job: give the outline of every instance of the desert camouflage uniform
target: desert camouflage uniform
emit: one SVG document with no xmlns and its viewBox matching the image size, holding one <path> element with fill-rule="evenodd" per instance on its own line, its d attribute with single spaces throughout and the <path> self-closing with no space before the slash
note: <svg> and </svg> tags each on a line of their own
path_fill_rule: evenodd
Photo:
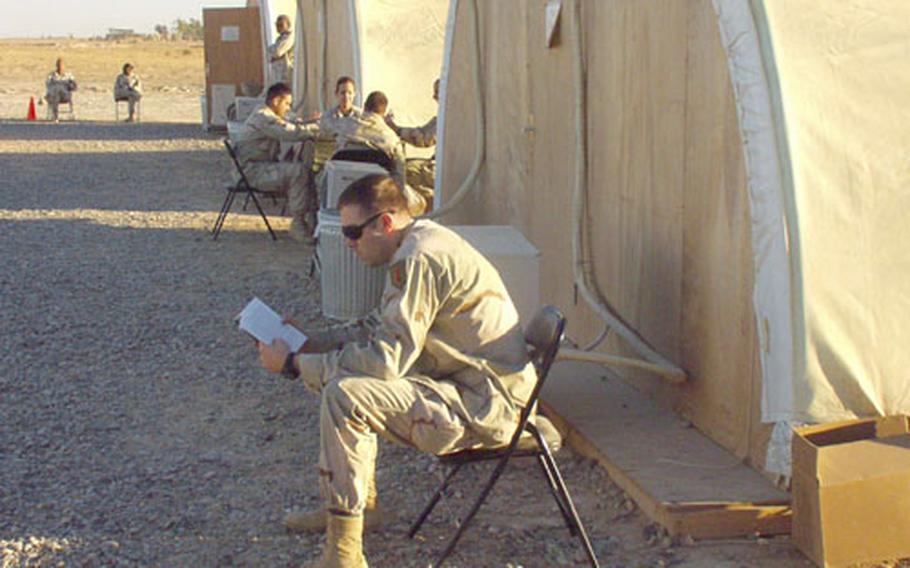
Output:
<svg viewBox="0 0 910 568">
<path fill-rule="evenodd" d="M 280 34 L 276 39 L 275 42 L 268 47 L 272 83 L 282 82 L 290 86 L 293 76 L 294 54 L 294 36 L 293 32 L 289 30 Z M 272 57 L 277 57 L 277 60 L 271 61 Z"/>
<path fill-rule="evenodd" d="M 367 494 L 367 482 L 375 467 L 377 435 L 437 455 L 472 447 L 498 447 L 507 443 L 517 424 L 518 417 L 533 388 L 536 374 L 528 358 L 516 310 L 497 272 L 485 258 L 452 231 L 428 220 L 417 220 L 409 229 L 390 263 L 380 307 L 367 322 L 314 336 L 310 340 L 325 345 L 337 345 L 337 349 L 323 354 L 301 354 L 296 359 L 306 386 L 321 394 L 319 471 L 320 487 L 329 509 L 358 514 L 364 510 Z"/>
<path fill-rule="evenodd" d="M 322 114 L 319 123 L 320 137 L 333 138 L 339 133 L 339 124 L 346 119 L 350 117 L 360 118 L 363 112 L 361 108 L 357 107 L 352 107 L 348 114 L 341 113 L 337 105 L 330 110 Z"/>
<path fill-rule="evenodd" d="M 368 111 L 364 111 L 358 115 L 351 115 L 332 118 L 330 126 L 336 134 L 336 152 L 345 149 L 372 149 L 382 151 L 392 159 L 394 171 L 389 173 L 404 190 L 411 214 L 415 216 L 422 214 L 427 209 L 427 202 L 420 194 L 404 184 L 405 158 L 400 138 L 386 123 L 382 115 Z M 325 190 L 325 175 L 316 181 L 322 196 Z"/>
<path fill-rule="evenodd" d="M 312 166 L 312 144 L 308 144 L 309 152 L 302 152 L 292 160 L 280 161 L 281 142 L 305 141 L 314 138 L 316 125 L 301 125 L 288 122 L 274 113 L 268 106 L 259 108 L 249 116 L 236 140 L 236 149 L 237 157 L 250 183 L 263 191 L 288 192 L 288 208 L 293 217 L 308 221 L 307 214 L 311 216 L 318 208 L 318 202 L 309 179 Z"/>
<path fill-rule="evenodd" d="M 56 120 L 59 114 L 59 104 L 64 103 L 71 102 L 72 98 L 72 90 L 74 92 L 76 83 L 73 75 L 69 72 L 59 73 L 53 70 L 46 79 L 46 94 L 45 98 L 49 106 L 51 112 L 52 118 Z"/>
<path fill-rule="evenodd" d="M 141 81 L 138 75 L 134 74 L 130 75 L 120 74 L 116 79 L 114 87 L 114 96 L 115 100 L 128 100 L 129 116 L 133 118 L 136 103 L 142 98 L 142 94 Z"/>
<path fill-rule="evenodd" d="M 435 156 L 428 159 L 417 158 L 407 159 L 405 175 L 406 182 L 428 203 L 432 203 L 435 185 Z M 421 127 L 400 127 L 399 135 L 402 141 L 417 147 L 430 147 L 436 145 L 437 123 L 437 117 L 434 117 Z"/>
</svg>

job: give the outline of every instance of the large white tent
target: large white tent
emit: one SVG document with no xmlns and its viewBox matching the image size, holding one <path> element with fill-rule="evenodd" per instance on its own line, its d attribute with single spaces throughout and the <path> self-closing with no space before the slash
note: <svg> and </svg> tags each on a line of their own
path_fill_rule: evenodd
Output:
<svg viewBox="0 0 910 568">
<path fill-rule="evenodd" d="M 756 312 L 763 326 L 764 394 L 762 412 L 766 420 L 825 422 L 862 416 L 910 413 L 910 353 L 902 347 L 910 336 L 910 296 L 905 290 L 910 258 L 903 236 L 909 231 L 901 219 L 910 209 L 910 4 L 896 0 L 855 0 L 835 2 L 715 2 L 730 62 L 752 184 L 754 259 L 757 278 Z"/>
<path fill-rule="evenodd" d="M 687 371 L 685 385 L 667 384 L 625 369 L 618 373 L 658 400 L 690 417 L 697 427 L 724 446 L 761 467 L 772 423 L 825 422 L 861 416 L 910 413 L 909 351 L 903 349 L 910 309 L 903 289 L 910 253 L 904 251 L 901 218 L 910 208 L 910 4 L 898 0 L 780 1 L 744 0 L 626 2 L 607 0 L 528 0 L 511 3 L 452 0 L 437 186 L 444 203 L 467 178 L 473 192 L 448 219 L 459 223 L 513 224 L 542 250 L 543 299 L 566 308 L 575 336 L 596 337 L 607 305 L 642 345 L 611 339 L 595 350 L 660 358 Z M 584 189 L 587 248 L 584 261 L 607 301 L 579 302 L 579 280 L 573 273 L 573 187 Z M 477 140 L 486 141 L 476 159 Z"/>
<path fill-rule="evenodd" d="M 760 464 L 772 423 L 825 422 L 858 416 L 910 413 L 910 380 L 904 376 L 908 356 L 902 346 L 910 309 L 902 289 L 908 265 L 899 218 L 907 208 L 910 144 L 910 4 L 897 0 L 810 1 L 704 0 L 631 3 L 609 0 L 525 0 L 503 3 L 474 0 L 297 0 L 295 96 L 304 114 L 332 107 L 335 78 L 345 74 L 357 79 L 360 96 L 377 89 L 387 93 L 399 124 L 421 124 L 437 111 L 430 95 L 432 81 L 443 75 L 437 190 L 443 204 L 464 187 L 472 192 L 445 221 L 474 224 L 510 224 L 522 230 L 543 252 L 543 273 L 565 275 L 543 283 L 543 300 L 567 307 L 577 336 L 597 336 L 605 310 L 577 303 L 578 283 L 572 261 L 573 190 L 582 172 L 589 224 L 588 266 L 619 321 L 626 322 L 640 345 L 611 339 L 598 349 L 630 355 L 643 350 L 688 374 L 686 385 L 668 385 L 633 372 L 621 374 L 657 399 L 691 417 L 698 427 L 730 450 Z M 294 2 L 269 1 L 263 27 Z M 580 148 L 584 151 L 584 170 L 573 166 Z M 577 36 L 581 49 L 575 58 L 572 46 Z"/>
</svg>

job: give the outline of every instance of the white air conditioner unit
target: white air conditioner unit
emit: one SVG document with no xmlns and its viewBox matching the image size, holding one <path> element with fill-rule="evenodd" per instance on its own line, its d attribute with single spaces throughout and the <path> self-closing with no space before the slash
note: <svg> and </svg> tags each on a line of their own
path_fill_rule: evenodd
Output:
<svg viewBox="0 0 910 568">
<path fill-rule="evenodd" d="M 326 194 L 321 206 L 322 209 L 336 209 L 340 195 L 350 184 L 370 174 L 388 174 L 387 170 L 377 164 L 365 162 L 357 162 L 338 160 L 330 160 L 325 163 L 326 179 Z"/>
<path fill-rule="evenodd" d="M 482 254 L 498 271 L 519 314 L 522 325 L 527 324 L 540 307 L 539 258 L 541 253 L 514 227 L 498 225 L 482 226 L 452 226 L 448 227 L 463 238 Z"/>
</svg>

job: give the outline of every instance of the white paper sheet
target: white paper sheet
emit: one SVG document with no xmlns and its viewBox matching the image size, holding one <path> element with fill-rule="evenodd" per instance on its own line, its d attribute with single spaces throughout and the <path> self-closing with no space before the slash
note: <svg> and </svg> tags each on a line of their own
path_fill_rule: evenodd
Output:
<svg viewBox="0 0 910 568">
<path fill-rule="evenodd" d="M 250 334 L 262 343 L 270 344 L 276 339 L 281 339 L 286 342 L 292 351 L 298 351 L 307 340 L 307 336 L 291 325 L 282 323 L 282 318 L 273 310 L 258 298 L 253 298 L 236 318 L 240 329 Z"/>
</svg>

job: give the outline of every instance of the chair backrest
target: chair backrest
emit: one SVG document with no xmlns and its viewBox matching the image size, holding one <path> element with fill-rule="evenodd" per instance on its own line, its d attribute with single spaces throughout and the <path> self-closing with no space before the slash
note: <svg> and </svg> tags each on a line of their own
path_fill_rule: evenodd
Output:
<svg viewBox="0 0 910 568">
<path fill-rule="evenodd" d="M 566 319 L 563 313 L 556 307 L 549 305 L 544 305 L 535 315 L 526 327 L 525 338 L 529 351 L 529 355 L 535 367 L 537 380 L 527 403 L 520 416 L 518 426 L 509 447 L 514 450 L 533 410 L 536 406 L 539 395 L 558 352 L 565 333 Z"/>
<path fill-rule="evenodd" d="M 394 162 L 390 156 L 381 150 L 368 148 L 346 148 L 335 152 L 330 159 L 333 160 L 342 160 L 346 161 L 374 163 L 382 167 L 391 174 L 395 172 L 395 166 Z"/>
<path fill-rule="evenodd" d="M 252 188 L 247 179 L 240 163 L 236 156 L 235 150 L 229 140 L 225 138 L 223 142 L 238 172 L 241 178 L 243 184 L 248 188 Z"/>
</svg>

